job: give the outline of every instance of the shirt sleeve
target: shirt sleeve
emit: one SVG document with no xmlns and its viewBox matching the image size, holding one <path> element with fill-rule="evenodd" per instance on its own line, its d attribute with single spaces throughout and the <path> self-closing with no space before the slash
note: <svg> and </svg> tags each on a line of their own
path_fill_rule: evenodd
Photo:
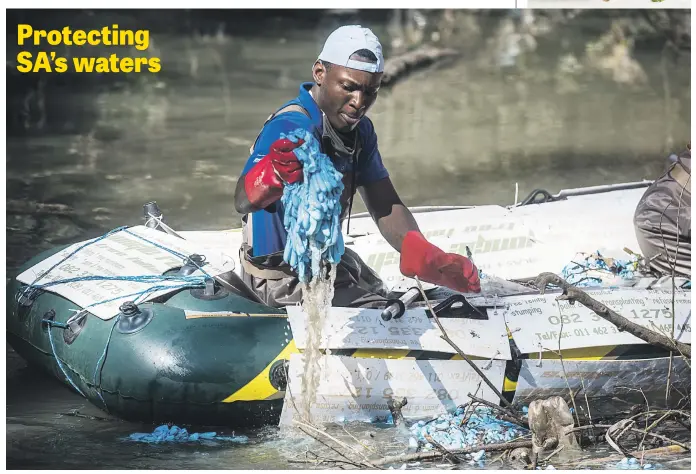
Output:
<svg viewBox="0 0 696 474">
<path fill-rule="evenodd" d="M 253 151 L 242 171 L 242 175 L 246 174 L 251 168 L 267 154 L 272 143 L 279 139 L 281 134 L 287 134 L 301 128 L 310 131 L 310 133 L 314 133 L 312 122 L 307 116 L 300 112 L 286 112 L 273 119 L 264 126 L 257 140 Z"/>
<path fill-rule="evenodd" d="M 375 182 L 383 179 L 389 177 L 389 174 L 383 163 L 381 155 L 379 151 L 376 132 L 370 119 L 366 117 L 360 124 L 360 134 L 363 144 L 360 156 L 358 160 L 358 169 L 356 186 L 361 186 Z"/>
</svg>

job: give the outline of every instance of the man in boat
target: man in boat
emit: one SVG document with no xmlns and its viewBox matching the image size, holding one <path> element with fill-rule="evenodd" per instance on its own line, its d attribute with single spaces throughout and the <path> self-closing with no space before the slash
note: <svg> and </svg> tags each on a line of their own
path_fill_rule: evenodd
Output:
<svg viewBox="0 0 696 474">
<path fill-rule="evenodd" d="M 637 238 L 644 258 L 650 262 L 650 267 L 662 275 L 672 275 L 691 278 L 691 198 L 690 181 L 691 159 L 689 142 L 685 150 L 678 155 L 672 155 L 666 172 L 656 180 L 646 191 L 639 202 L 634 217 Z"/>
<path fill-rule="evenodd" d="M 301 84 L 298 96 L 285 104 L 268 118 L 250 151 L 251 155 L 237 183 L 235 193 L 235 208 L 243 217 L 243 243 L 240 253 L 244 280 L 268 305 L 278 307 L 299 303 L 302 297 L 298 278 L 283 258 L 287 234 L 283 225 L 283 206 L 280 200 L 285 183 L 295 183 L 303 180 L 302 167 L 292 151 L 299 145 L 279 137 L 300 128 L 310 131 L 321 145 L 322 152 L 330 157 L 337 170 L 343 174 L 344 193 L 341 197 L 341 220 L 348 216 L 348 225 L 355 191 L 359 191 L 368 210 L 386 241 L 400 253 L 400 270 L 407 277 L 418 276 L 421 280 L 462 292 L 481 292 L 478 270 L 466 256 L 445 252 L 426 240 L 411 213 L 399 197 L 383 164 L 373 124 L 366 114 L 377 98 L 384 67 L 382 48 L 378 39 L 369 29 L 356 25 L 339 27 L 328 38 L 312 69 L 313 82 Z M 333 306 L 378 307 L 386 301 L 387 293 L 383 283 L 374 271 L 367 266 L 354 251 L 347 248 L 337 268 Z"/>
</svg>

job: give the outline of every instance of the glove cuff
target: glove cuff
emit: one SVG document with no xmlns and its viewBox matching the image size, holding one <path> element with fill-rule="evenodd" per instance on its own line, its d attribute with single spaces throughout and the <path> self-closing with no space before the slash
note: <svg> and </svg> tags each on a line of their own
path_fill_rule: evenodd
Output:
<svg viewBox="0 0 696 474">
<path fill-rule="evenodd" d="M 401 246 L 400 259 L 400 270 L 403 275 L 411 278 L 417 275 L 419 278 L 427 281 L 430 277 L 429 273 L 426 267 L 427 260 L 430 260 L 429 255 L 442 252 L 439 248 L 428 242 L 421 232 L 417 231 L 409 231 L 405 236 Z"/>
<path fill-rule="evenodd" d="M 254 165 L 246 175 L 244 179 L 245 192 L 250 203 L 255 207 L 259 209 L 264 209 L 281 198 L 283 191 L 283 183 L 277 175 L 273 166 L 269 154 Z"/>
</svg>

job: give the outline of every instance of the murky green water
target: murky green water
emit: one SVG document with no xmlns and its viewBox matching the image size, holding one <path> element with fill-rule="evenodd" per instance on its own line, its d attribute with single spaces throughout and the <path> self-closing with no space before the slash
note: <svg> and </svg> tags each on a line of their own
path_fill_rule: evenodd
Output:
<svg viewBox="0 0 696 474">
<path fill-rule="evenodd" d="M 7 274 L 29 257 L 50 246 L 95 236 L 115 227 L 140 223 L 143 202 L 156 200 L 175 229 L 215 229 L 240 226 L 233 205 L 233 188 L 260 126 L 274 109 L 296 94 L 299 84 L 308 79 L 326 24 L 319 29 L 295 30 L 286 35 L 195 37 L 188 35 L 155 35 L 155 51 L 162 57 L 163 71 L 158 77 L 118 82 L 87 78 L 78 86 L 50 81 L 40 94 L 36 85 L 16 90 L 7 98 L 17 111 L 24 102 L 25 114 L 13 121 L 7 136 Z M 539 39 L 536 49 L 515 59 L 516 66 L 499 67 L 508 55 L 509 33 L 502 27 L 470 32 L 461 59 L 443 69 L 421 71 L 381 94 L 372 112 L 384 161 L 400 194 L 407 205 L 513 203 L 518 182 L 521 198 L 539 186 L 553 192 L 566 188 L 653 178 L 661 171 L 669 147 L 676 151 L 689 138 L 689 59 L 670 62 L 665 76 L 661 50 L 639 52 L 645 78 L 626 83 L 631 64 L 612 72 L 610 62 L 627 63 L 618 53 L 607 54 L 603 64 L 609 71 L 576 64 L 584 53 L 572 44 L 597 39 L 596 27 L 580 22 L 565 31 L 569 44 L 561 55 L 564 41 Z M 7 351 L 7 467 L 58 468 L 287 468 L 287 458 L 298 455 L 298 441 L 280 438 L 273 429 L 250 433 L 251 443 L 243 446 L 148 446 L 123 443 L 120 439 L 135 431 L 150 431 L 153 427 L 65 415 L 73 410 L 98 417 L 104 414 L 61 385 L 28 367 L 9 347 Z M 17 211 L 20 201 L 65 205 L 72 215 Z M 373 430 L 381 444 L 396 452 L 407 442 L 388 431 Z M 375 30 L 387 31 L 387 25 L 376 25 Z M 357 200 L 355 213 L 365 209 Z"/>
</svg>

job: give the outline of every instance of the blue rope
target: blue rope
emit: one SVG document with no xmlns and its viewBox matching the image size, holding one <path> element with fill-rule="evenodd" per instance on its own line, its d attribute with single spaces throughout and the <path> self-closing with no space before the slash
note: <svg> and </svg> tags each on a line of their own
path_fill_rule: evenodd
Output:
<svg viewBox="0 0 696 474">
<path fill-rule="evenodd" d="M 153 245 L 174 255 L 180 258 L 185 261 L 188 257 L 180 253 L 168 248 L 161 245 L 148 239 L 133 233 L 125 229 L 125 232 L 138 238 Z M 206 272 L 197 262 L 193 261 L 197 268 L 206 276 L 211 279 L 214 278 Z"/>
<path fill-rule="evenodd" d="M 83 244 L 45 271 L 38 275 L 34 281 L 24 289 L 17 299 L 36 289 L 43 289 L 51 286 L 81 281 L 89 281 L 102 280 L 111 281 L 118 280 L 145 283 L 156 282 L 160 283 L 165 282 L 179 283 L 175 285 L 155 285 L 143 290 L 127 295 L 123 295 L 93 303 L 83 308 L 85 309 L 117 300 L 135 296 L 134 302 L 146 294 L 167 289 L 176 289 L 190 287 L 204 287 L 206 280 L 212 278 L 197 262 L 193 262 L 202 272 L 206 276 L 156 275 L 128 276 L 119 276 L 113 277 L 96 275 L 70 278 L 48 282 L 40 285 L 35 285 L 36 282 L 47 275 L 57 267 L 86 247 L 104 239 L 117 232 L 124 231 L 129 234 L 147 242 L 176 256 L 185 261 L 189 258 L 180 253 L 126 230 L 128 227 L 123 226 L 110 231 L 102 236 Z M 106 357 L 114 329 L 120 318 L 118 315 L 111 328 L 104 349 L 95 367 L 93 382 L 98 395 L 108 412 L 108 407 L 102 395 L 101 383 L 101 371 L 104 366 Z M 72 387 L 81 395 L 86 398 L 86 396 L 71 379 L 57 354 L 51 331 L 53 327 L 64 329 L 70 328 L 67 324 L 45 319 L 41 321 L 48 325 L 48 336 L 53 355 L 61 371 Z"/>
<path fill-rule="evenodd" d="M 304 140 L 304 144 L 294 150 L 294 154 L 303 166 L 303 182 L 285 185 L 281 201 L 284 206 L 284 226 L 288 234 L 284 254 L 284 261 L 289 264 L 298 275 L 300 281 L 304 283 L 321 274 L 322 262 L 337 264 L 345 251 L 340 221 L 341 208 L 340 198 L 343 191 L 342 174 L 336 170 L 329 157 L 320 151 L 319 144 L 312 134 L 303 129 L 298 129 L 286 135 L 281 133 L 280 138 L 286 138 L 295 143 L 300 139 Z"/>
<path fill-rule="evenodd" d="M 29 285 L 25 289 L 22 293 L 20 297 L 26 295 L 27 291 L 33 290 L 35 288 L 34 284 L 39 280 L 47 275 L 54 269 L 65 261 L 73 256 L 78 252 L 86 247 L 104 239 L 115 233 L 127 228 L 126 226 L 122 226 L 112 230 L 105 234 L 93 240 L 87 242 L 83 244 L 47 270 L 36 277 L 34 281 Z"/>
<path fill-rule="evenodd" d="M 49 282 L 39 285 L 34 284 L 39 280 L 47 275 L 54 269 L 86 247 L 104 239 L 117 232 L 123 231 L 152 245 L 175 255 L 183 261 L 187 261 L 188 257 L 176 251 L 129 231 L 125 225 L 112 230 L 103 235 L 80 246 L 41 274 L 29 285 L 23 290 L 18 299 L 26 295 L 30 291 L 43 289 L 57 285 L 81 281 L 94 281 L 98 280 L 111 281 L 130 281 L 142 283 L 159 282 L 177 282 L 181 285 L 156 285 L 134 293 L 105 300 L 90 304 L 84 308 L 93 307 L 120 299 L 136 296 L 136 299 L 146 294 L 165 289 L 174 289 L 190 287 L 204 287 L 206 279 L 201 276 L 191 275 L 187 276 L 173 275 L 148 275 L 126 276 L 99 276 L 95 275 L 69 278 Z M 213 278 L 197 262 L 191 261 L 209 280 Z"/>
<path fill-rule="evenodd" d="M 97 275 L 69 278 L 49 282 L 39 285 L 34 284 L 39 280 L 47 275 L 57 267 L 86 247 L 104 239 L 117 232 L 123 231 L 148 243 L 172 254 L 185 261 L 189 258 L 182 254 L 134 233 L 128 230 L 126 226 L 122 226 L 112 230 L 101 236 L 85 243 L 76 249 L 45 271 L 36 277 L 34 281 L 25 288 L 19 296 L 26 296 L 28 292 L 37 289 L 43 289 L 52 286 L 81 281 L 93 281 L 97 280 L 114 281 L 129 281 L 146 283 L 156 281 L 176 281 L 190 283 L 198 285 L 204 284 L 205 280 L 201 280 L 201 276 L 153 275 L 125 276 L 108 277 L 110 276 L 95 276 Z M 208 278 L 213 278 L 196 261 L 191 262 Z M 102 304 L 102 302 L 96 304 Z M 89 306 L 95 306 L 95 304 Z"/>
<path fill-rule="evenodd" d="M 53 340 L 51 330 L 53 326 L 65 329 L 68 326 L 64 324 L 45 319 L 41 320 L 48 325 L 48 334 L 49 340 L 53 355 L 57 363 L 63 374 L 73 388 L 81 395 L 86 398 L 85 394 L 80 390 L 67 373 L 60 359 L 57 354 Z"/>
<path fill-rule="evenodd" d="M 44 289 L 48 287 L 82 281 L 96 281 L 100 280 L 107 281 L 129 281 L 141 283 L 160 282 L 165 282 L 169 281 L 173 282 L 190 283 L 199 284 L 205 281 L 204 277 L 190 275 L 186 276 L 174 275 L 147 275 L 125 276 L 106 276 L 90 275 L 92 276 L 73 277 L 60 280 L 55 280 L 44 284 L 36 285 L 32 288 L 39 289 Z"/>
<path fill-rule="evenodd" d="M 103 369 L 105 362 L 106 355 L 109 347 L 112 336 L 114 330 L 116 325 L 120 319 L 120 314 L 115 320 L 112 326 L 110 331 L 103 351 L 95 367 L 95 370 L 93 378 L 93 383 L 95 387 L 97 393 L 105 408 L 108 412 L 108 407 L 102 395 L 101 382 L 101 373 Z M 99 381 L 97 381 L 97 376 L 99 376 Z"/>
<path fill-rule="evenodd" d="M 188 288 L 197 288 L 204 287 L 206 283 L 202 282 L 203 283 L 193 283 L 181 285 L 156 285 L 137 292 L 126 295 L 122 295 L 87 305 L 82 309 L 85 309 L 118 300 L 135 296 L 134 302 L 137 303 L 137 299 L 147 294 L 162 290 L 170 290 Z"/>
</svg>

